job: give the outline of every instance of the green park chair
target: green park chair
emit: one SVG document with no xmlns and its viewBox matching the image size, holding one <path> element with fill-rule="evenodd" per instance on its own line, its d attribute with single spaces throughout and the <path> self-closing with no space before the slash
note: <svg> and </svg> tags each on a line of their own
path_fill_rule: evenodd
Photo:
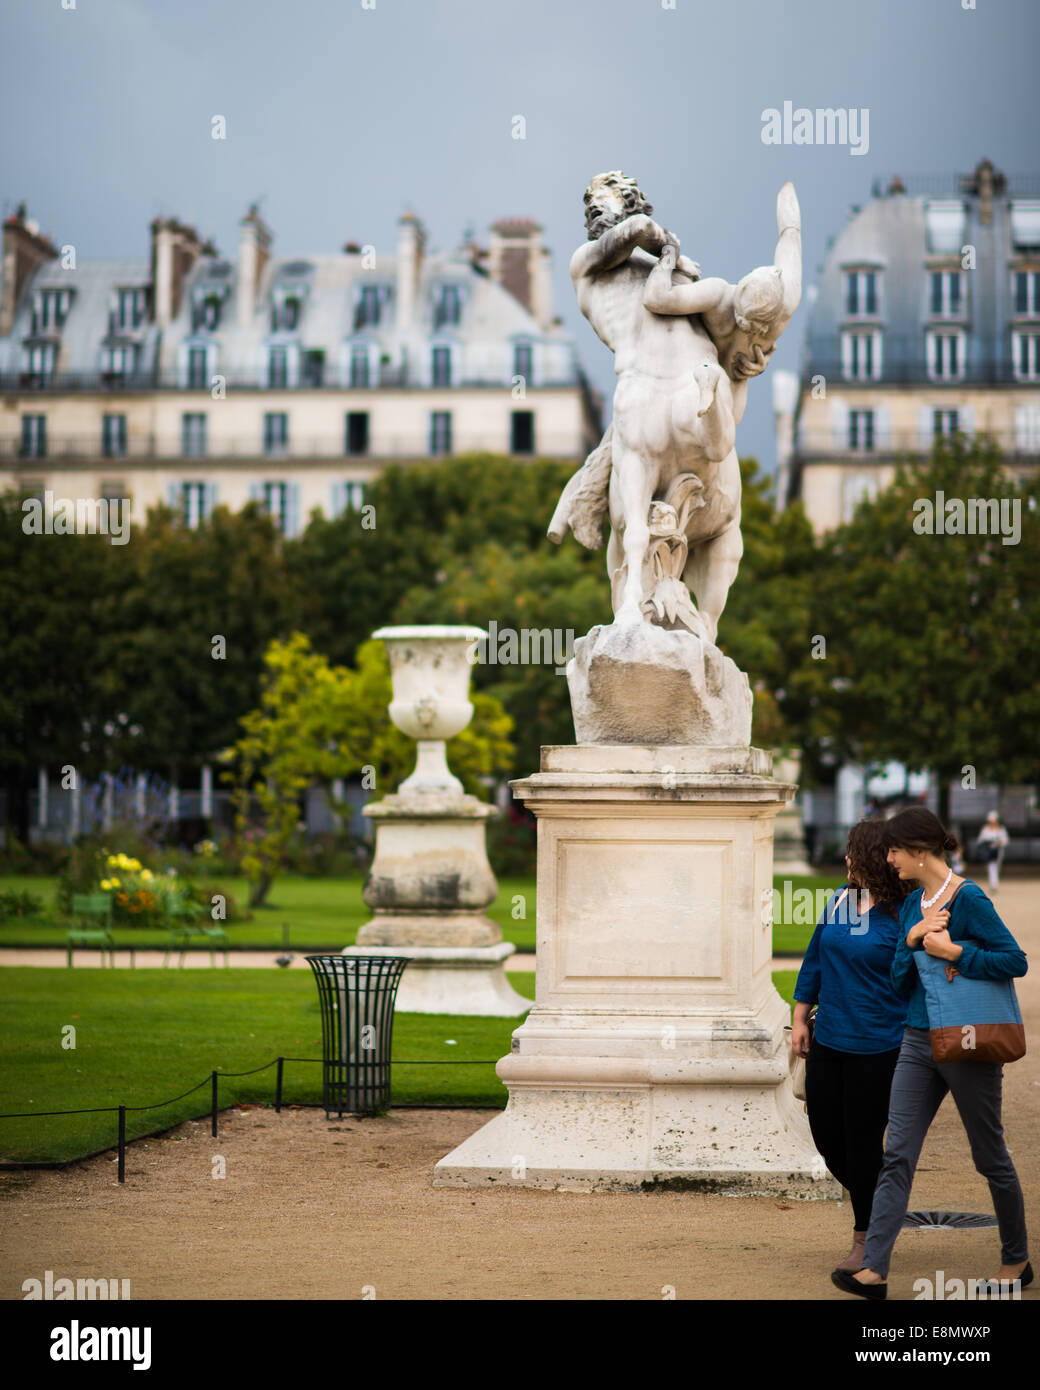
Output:
<svg viewBox="0 0 1040 1390">
<path fill-rule="evenodd" d="M 229 967 L 228 951 L 229 937 L 224 927 L 209 927 L 202 924 L 198 916 L 198 908 L 193 906 L 181 906 L 173 909 L 167 904 L 166 911 L 169 934 L 163 965 L 167 967 L 171 953 L 179 952 L 179 967 L 183 968 L 185 952 L 191 947 L 193 939 L 200 938 L 208 945 L 211 957 L 211 967 L 215 968 L 215 958 L 217 950 L 223 950 L 225 967 Z"/>
<path fill-rule="evenodd" d="M 67 965 L 71 968 L 73 964 L 73 950 L 77 948 L 100 949 L 101 963 L 104 968 L 106 949 L 109 954 L 109 966 L 114 968 L 114 939 L 112 933 L 112 898 L 108 893 L 93 894 L 73 894 L 71 905 L 72 916 L 75 924 L 66 934 L 67 956 Z M 133 965 L 133 951 L 131 947 L 131 965 Z"/>
</svg>

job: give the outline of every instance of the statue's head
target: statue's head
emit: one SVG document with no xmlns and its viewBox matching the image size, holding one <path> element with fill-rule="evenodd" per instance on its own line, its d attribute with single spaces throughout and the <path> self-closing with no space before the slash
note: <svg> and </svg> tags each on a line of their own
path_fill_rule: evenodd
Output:
<svg viewBox="0 0 1040 1390">
<path fill-rule="evenodd" d="M 635 179 L 624 175 L 622 171 L 617 170 L 595 175 L 584 192 L 584 200 L 586 208 L 585 221 L 589 240 L 595 240 L 616 224 L 635 214 L 652 214 L 653 208 L 640 191 Z"/>
<path fill-rule="evenodd" d="M 736 322 L 739 329 L 753 338 L 766 338 L 778 317 L 783 305 L 783 287 L 780 269 L 774 266 L 764 266 L 751 271 L 739 281 L 736 288 L 734 308 Z"/>
</svg>

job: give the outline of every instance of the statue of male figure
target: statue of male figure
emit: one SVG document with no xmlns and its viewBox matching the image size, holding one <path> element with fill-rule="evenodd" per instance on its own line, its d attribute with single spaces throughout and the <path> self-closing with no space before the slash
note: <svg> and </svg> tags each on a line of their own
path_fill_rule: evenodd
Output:
<svg viewBox="0 0 1040 1390">
<path fill-rule="evenodd" d="M 672 484 L 688 483 L 684 510 L 688 555 L 681 579 L 696 598 L 699 634 L 714 644 L 720 618 L 742 554 L 739 463 L 735 449 L 735 428 L 745 409 L 748 377 L 759 374 L 801 297 L 800 216 L 792 184 L 785 185 L 778 198 L 779 237 L 773 266 L 756 269 L 734 286 L 721 279 L 700 280 L 699 266 L 680 254 L 678 239 L 651 220 L 652 209 L 633 179 L 616 170 L 595 176 L 584 193 L 589 241 L 575 252 L 569 267 L 580 307 L 602 341 L 614 351 L 617 377 L 613 422 L 600 445 L 568 483 L 548 532 L 558 542 L 569 524 L 582 544 L 597 549 L 603 512 L 609 504 L 611 530 L 606 561 L 614 586 L 615 624 L 644 622 L 643 566 L 650 542 L 650 502 L 665 499 Z"/>
</svg>

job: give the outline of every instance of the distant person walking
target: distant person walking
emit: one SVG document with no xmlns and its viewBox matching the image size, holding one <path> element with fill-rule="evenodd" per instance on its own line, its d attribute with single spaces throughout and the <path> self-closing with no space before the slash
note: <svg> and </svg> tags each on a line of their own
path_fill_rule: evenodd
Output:
<svg viewBox="0 0 1040 1390">
<path fill-rule="evenodd" d="M 903 1036 L 908 1003 L 895 992 L 890 980 L 891 966 L 901 935 L 899 909 L 909 889 L 886 860 L 885 821 L 867 819 L 850 828 L 846 853 L 847 883 L 830 898 L 808 947 L 795 987 L 792 1041 L 794 1053 L 806 1058 L 805 1097 L 812 1137 L 830 1172 L 849 1190 L 854 1218 L 852 1250 L 838 1268 L 850 1271 L 860 1270 L 876 1182 L 881 1168 L 891 1083 Z M 812 1004 L 819 1005 L 812 1031 L 808 1019 Z"/>
<path fill-rule="evenodd" d="M 997 810 L 988 813 L 986 822 L 978 837 L 979 856 L 986 862 L 991 893 L 996 894 L 999 888 L 999 876 L 1009 839 L 1007 829 L 1001 824 Z"/>
</svg>

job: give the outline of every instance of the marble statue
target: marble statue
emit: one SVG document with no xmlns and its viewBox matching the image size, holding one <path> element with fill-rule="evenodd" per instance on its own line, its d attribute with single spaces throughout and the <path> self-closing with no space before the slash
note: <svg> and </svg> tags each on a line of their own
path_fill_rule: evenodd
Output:
<svg viewBox="0 0 1040 1390">
<path fill-rule="evenodd" d="M 549 537 L 559 544 L 569 528 L 588 549 L 602 546 L 602 522 L 609 511 L 610 534 L 606 552 L 616 627 L 644 623 L 689 632 L 713 646 L 722 612 L 741 557 L 741 482 L 734 434 L 745 408 L 748 379 L 762 373 L 801 296 L 800 211 L 792 183 L 785 183 L 777 198 L 778 240 L 772 265 L 754 269 L 734 286 L 721 278 L 701 278 L 699 265 L 680 253 L 678 239 L 651 219 L 652 208 L 631 178 L 615 170 L 594 177 L 585 192 L 587 242 L 574 253 L 570 267 L 579 305 L 602 341 L 614 351 L 617 377 L 613 421 L 599 445 L 565 487 L 549 528 Z"/>
</svg>

